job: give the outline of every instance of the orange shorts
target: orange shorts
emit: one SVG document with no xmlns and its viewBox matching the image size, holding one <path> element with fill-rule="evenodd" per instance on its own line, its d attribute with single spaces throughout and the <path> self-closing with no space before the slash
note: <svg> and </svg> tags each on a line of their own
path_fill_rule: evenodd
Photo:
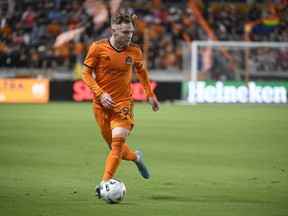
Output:
<svg viewBox="0 0 288 216">
<path fill-rule="evenodd" d="M 93 105 L 94 116 L 96 121 L 107 144 L 111 144 L 112 140 L 112 129 L 116 127 L 120 127 L 125 128 L 131 131 L 134 125 L 134 118 L 133 111 L 134 105 L 133 101 L 126 101 L 128 102 L 116 103 L 114 109 L 107 109 L 100 105 L 94 102 Z"/>
</svg>

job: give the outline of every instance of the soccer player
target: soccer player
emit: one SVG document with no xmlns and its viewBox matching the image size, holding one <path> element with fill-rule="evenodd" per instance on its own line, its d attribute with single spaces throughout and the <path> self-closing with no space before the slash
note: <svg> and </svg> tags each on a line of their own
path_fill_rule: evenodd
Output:
<svg viewBox="0 0 288 216">
<path fill-rule="evenodd" d="M 143 66 L 142 53 L 138 45 L 131 43 L 135 25 L 136 15 L 121 14 L 117 14 L 111 17 L 111 37 L 93 42 L 87 53 L 82 71 L 82 76 L 83 80 L 94 93 L 93 106 L 95 119 L 107 144 L 110 148 L 110 152 L 107 158 L 104 174 L 100 185 L 104 181 L 113 177 L 122 159 L 135 162 L 140 173 L 146 180 L 151 176 L 143 161 L 143 157 L 141 151 L 132 151 L 129 146 L 125 143 L 126 138 L 131 131 L 134 125 L 132 92 L 130 87 L 132 75 L 132 66 L 134 66 L 137 76 L 145 91 L 147 98 L 151 105 L 154 112 L 159 110 L 159 103 L 154 94 L 150 85 L 150 81 L 147 69 Z M 96 186 L 96 196 L 101 198 L 99 186 Z M 92 75 L 94 72 L 94 78 Z"/>
</svg>

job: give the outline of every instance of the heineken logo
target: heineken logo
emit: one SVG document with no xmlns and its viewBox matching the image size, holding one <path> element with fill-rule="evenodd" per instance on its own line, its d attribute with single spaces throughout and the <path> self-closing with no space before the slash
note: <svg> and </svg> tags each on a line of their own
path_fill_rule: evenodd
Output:
<svg viewBox="0 0 288 216">
<path fill-rule="evenodd" d="M 203 81 L 199 81 L 195 84 L 194 82 L 188 82 L 188 101 L 192 103 L 287 103 L 287 92 L 285 86 L 275 86 L 263 85 L 259 86 L 254 82 L 249 82 L 248 85 L 226 85 L 222 82 L 216 82 L 215 85 L 207 85 L 207 83 Z"/>
</svg>

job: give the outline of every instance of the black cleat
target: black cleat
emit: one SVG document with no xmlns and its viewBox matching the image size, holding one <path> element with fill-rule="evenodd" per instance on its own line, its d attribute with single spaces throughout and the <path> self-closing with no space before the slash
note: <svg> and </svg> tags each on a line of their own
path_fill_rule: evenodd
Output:
<svg viewBox="0 0 288 216">
<path fill-rule="evenodd" d="M 98 198 L 98 199 L 102 198 L 100 191 L 100 185 L 99 185 L 95 187 L 95 196 L 99 197 Z"/>
</svg>

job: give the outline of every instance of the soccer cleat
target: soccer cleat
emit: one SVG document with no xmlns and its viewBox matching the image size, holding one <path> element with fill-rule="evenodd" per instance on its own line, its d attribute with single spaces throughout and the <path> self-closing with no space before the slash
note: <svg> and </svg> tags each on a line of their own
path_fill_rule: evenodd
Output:
<svg viewBox="0 0 288 216">
<path fill-rule="evenodd" d="M 137 151 L 134 152 L 139 156 L 139 161 L 134 163 L 136 164 L 136 165 L 141 175 L 146 179 L 147 179 L 151 176 L 150 175 L 149 171 L 145 165 L 143 160 L 143 156 L 141 152 L 142 151 L 137 150 Z"/>
<path fill-rule="evenodd" d="M 99 197 L 98 198 L 98 199 L 102 198 L 100 191 L 100 187 L 102 186 L 98 185 L 95 187 L 95 193 L 96 191 L 95 196 Z"/>
</svg>

